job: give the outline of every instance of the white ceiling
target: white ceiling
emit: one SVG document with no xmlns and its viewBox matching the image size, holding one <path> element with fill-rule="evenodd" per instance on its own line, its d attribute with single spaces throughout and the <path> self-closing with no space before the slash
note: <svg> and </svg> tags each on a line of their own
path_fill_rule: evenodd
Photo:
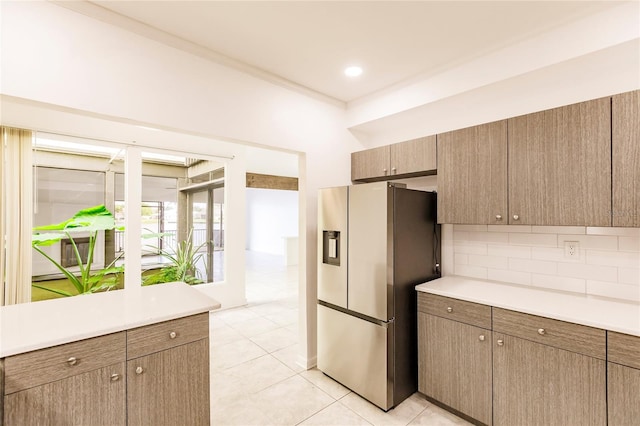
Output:
<svg viewBox="0 0 640 426">
<path fill-rule="evenodd" d="M 279 78 L 343 102 L 348 102 L 420 78 L 424 78 L 483 55 L 604 9 L 617 6 L 621 2 L 607 1 L 589 2 L 579 1 L 303 1 L 94 1 L 93 4 L 210 50 L 229 63 Z M 355 79 L 345 77 L 342 70 L 349 65 L 361 65 L 365 74 Z"/>
</svg>

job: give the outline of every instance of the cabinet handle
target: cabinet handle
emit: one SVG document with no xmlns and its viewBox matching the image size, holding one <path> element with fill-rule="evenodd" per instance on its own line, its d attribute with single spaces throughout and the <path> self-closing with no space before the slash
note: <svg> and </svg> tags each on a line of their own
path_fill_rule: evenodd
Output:
<svg viewBox="0 0 640 426">
<path fill-rule="evenodd" d="M 169 333 L 169 337 L 172 339 L 175 339 L 177 336 L 176 332 L 173 331 Z"/>
<path fill-rule="evenodd" d="M 479 341 L 483 341 L 485 340 L 485 336 L 484 335 L 480 335 L 479 337 Z"/>
<path fill-rule="evenodd" d="M 119 374 L 115 373 L 110 376 L 111 381 L 114 382 L 119 380 Z"/>
<path fill-rule="evenodd" d="M 383 174 L 386 175 L 387 175 L 387 170 L 385 167 L 383 170 Z"/>
<path fill-rule="evenodd" d="M 543 328 L 541 328 L 537 330 L 539 335 L 544 335 L 546 334 L 546 330 Z"/>
<path fill-rule="evenodd" d="M 497 221 L 498 219 L 498 221 L 502 220 L 502 216 L 499 214 L 498 213 L 495 217 Z"/>
<path fill-rule="evenodd" d="M 452 313 L 453 312 L 453 308 L 451 307 L 447 307 L 447 311 L 448 313 Z"/>
<path fill-rule="evenodd" d="M 502 346 L 504 345 L 504 341 L 502 339 L 498 339 L 500 340 L 497 340 L 497 344 L 498 346 Z"/>
<path fill-rule="evenodd" d="M 396 168 L 394 167 L 390 170 L 392 170 L 392 174 L 395 174 L 396 172 Z"/>
<path fill-rule="evenodd" d="M 70 357 L 67 361 L 67 363 L 70 365 L 68 366 L 73 366 L 77 364 L 77 358 L 75 357 Z"/>
<path fill-rule="evenodd" d="M 520 220 L 519 219 L 519 215 L 515 214 L 517 215 L 513 215 L 513 219 L 516 221 Z"/>
<path fill-rule="evenodd" d="M 138 366 L 135 371 L 138 375 L 142 374 L 144 370 L 143 369 L 141 366 Z"/>
</svg>

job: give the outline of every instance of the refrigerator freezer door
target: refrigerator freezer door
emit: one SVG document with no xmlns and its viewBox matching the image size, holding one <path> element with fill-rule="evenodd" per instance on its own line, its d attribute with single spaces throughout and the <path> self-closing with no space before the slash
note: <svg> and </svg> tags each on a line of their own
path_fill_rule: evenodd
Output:
<svg viewBox="0 0 640 426">
<path fill-rule="evenodd" d="M 393 406 L 392 382 L 393 378 L 389 374 L 389 369 L 393 364 L 392 353 L 388 350 L 393 337 L 393 323 L 376 324 L 322 305 L 318 305 L 318 369 L 386 411 Z"/>
<path fill-rule="evenodd" d="M 320 189 L 318 196 L 318 299 L 345 308 L 347 307 L 347 262 L 348 258 L 347 247 L 347 239 L 348 187 L 341 187 Z"/>
<path fill-rule="evenodd" d="M 392 294 L 388 294 L 392 288 L 387 287 L 392 283 L 392 274 L 389 269 L 393 259 L 389 257 L 390 234 L 387 230 L 392 226 L 387 222 L 392 219 L 391 203 L 388 202 L 389 185 L 385 182 L 357 185 L 350 187 L 349 196 L 349 242 L 348 249 L 349 263 L 348 280 L 349 284 L 348 293 L 348 309 L 387 322 L 391 317 Z"/>
</svg>

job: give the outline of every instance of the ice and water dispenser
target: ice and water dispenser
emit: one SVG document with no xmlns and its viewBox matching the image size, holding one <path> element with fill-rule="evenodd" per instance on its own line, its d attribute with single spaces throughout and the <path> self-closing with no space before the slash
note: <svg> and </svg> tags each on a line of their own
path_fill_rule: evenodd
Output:
<svg viewBox="0 0 640 426">
<path fill-rule="evenodd" d="M 340 266 L 340 231 L 324 230 L 323 233 L 323 263 L 338 266 Z"/>
</svg>

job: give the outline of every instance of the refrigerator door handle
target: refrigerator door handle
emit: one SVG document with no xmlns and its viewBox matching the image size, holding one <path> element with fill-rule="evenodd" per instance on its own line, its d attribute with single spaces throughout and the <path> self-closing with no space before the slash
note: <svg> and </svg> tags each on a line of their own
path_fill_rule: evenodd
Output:
<svg viewBox="0 0 640 426">
<path fill-rule="evenodd" d="M 395 318 L 392 318 L 387 321 L 380 320 L 380 319 L 365 315 L 356 311 L 353 311 L 337 305 L 327 302 L 323 300 L 318 300 L 318 304 L 354 317 L 371 323 L 386 328 L 390 325 L 395 322 Z"/>
</svg>

